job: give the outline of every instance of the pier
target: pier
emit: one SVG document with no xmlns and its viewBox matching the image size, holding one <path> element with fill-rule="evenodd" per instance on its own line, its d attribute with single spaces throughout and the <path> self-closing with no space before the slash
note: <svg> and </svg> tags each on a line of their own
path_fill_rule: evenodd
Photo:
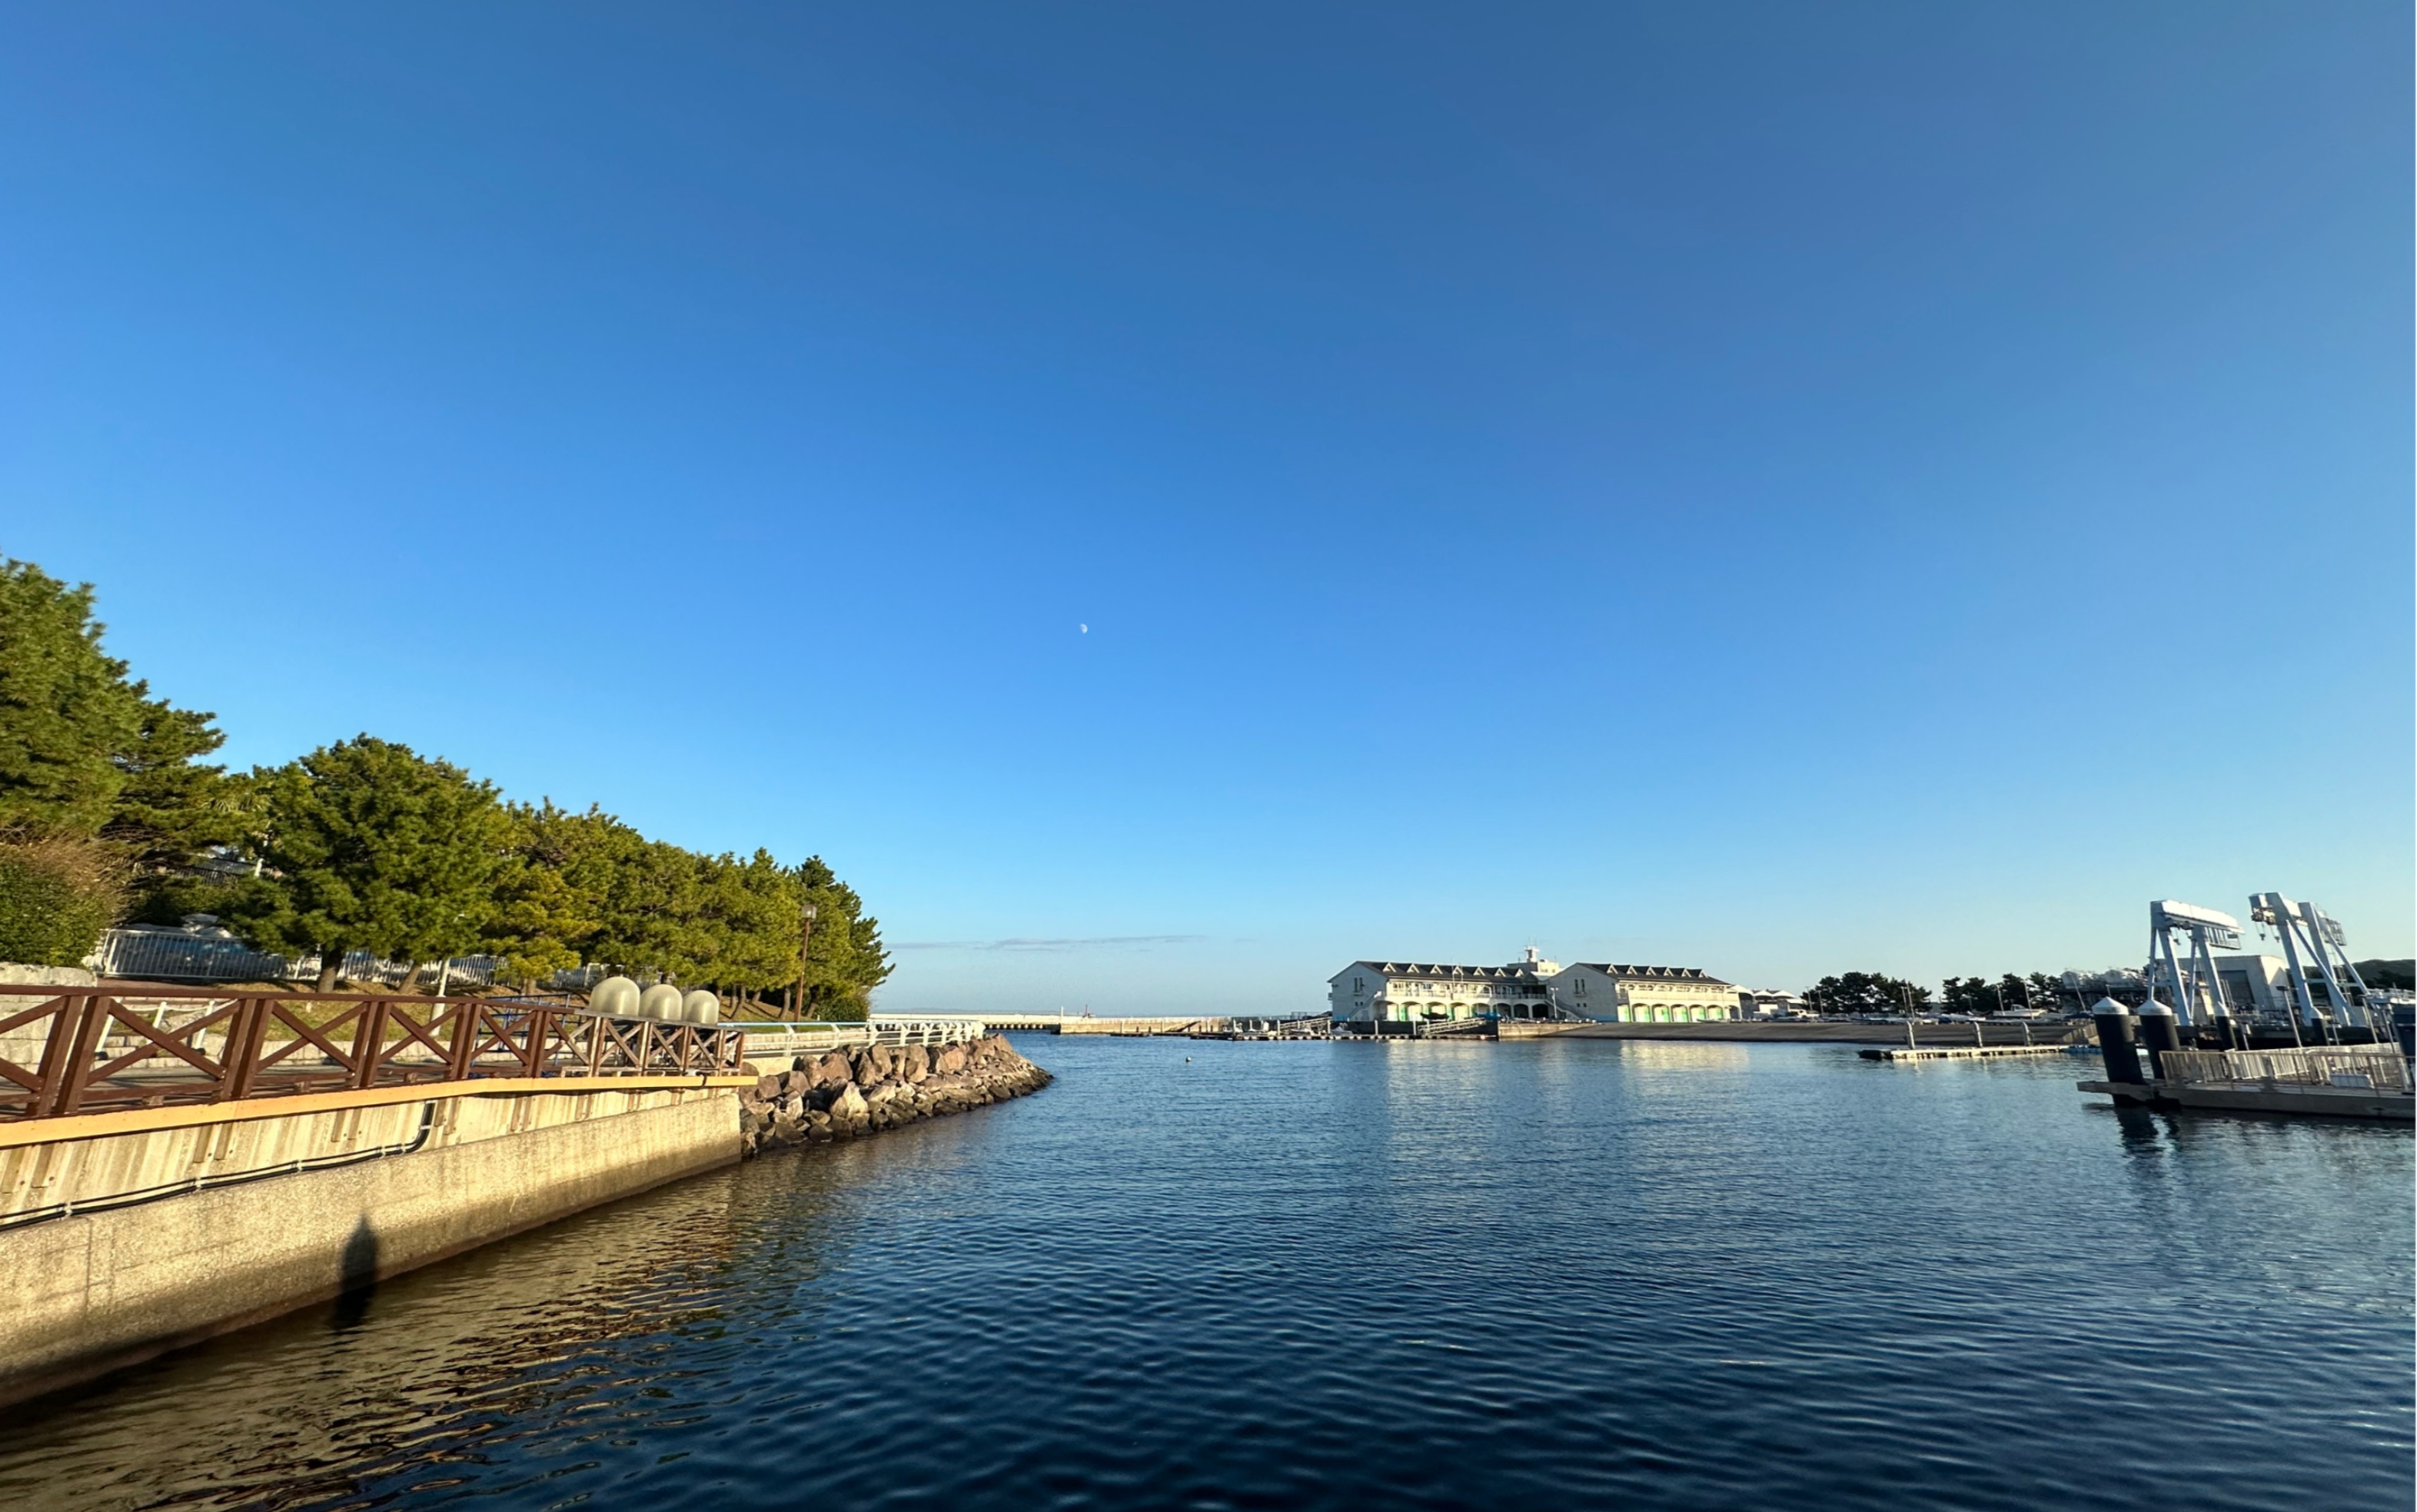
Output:
<svg viewBox="0 0 2417 1512">
<path fill-rule="evenodd" d="M 2113 1057 L 2108 1079 L 2078 1081 L 2080 1091 L 2109 1096 L 2119 1104 L 2164 1110 L 2182 1109 L 2343 1117 L 2405 1122 L 2417 1121 L 2417 1095 L 2412 1094 L 2411 1068 L 2395 1045 L 2312 1047 L 2294 1051 L 2164 1051 L 2148 1057 L 2147 1072 L 2135 1080 L 2113 1073 Z"/>
<path fill-rule="evenodd" d="M 944 1072 L 981 1049 L 984 1024 L 971 1017 L 842 1023 L 713 1024 L 590 1014 L 566 1003 L 244 990 L 225 993 L 161 984 L 114 982 L 88 986 L 0 984 L 0 1404 L 53 1389 L 688 1175 L 739 1161 L 785 1113 L 803 1122 L 802 1096 L 743 1127 L 742 1097 L 765 1098 L 764 1080 L 815 1057 L 844 1064 L 936 1057 Z M 918 1117 L 972 1103 L 980 1091 L 945 1073 L 914 1089 Z M 865 1112 L 868 1128 L 901 1121 L 876 1086 L 870 1101 L 848 1086 L 829 1120 Z"/>
</svg>

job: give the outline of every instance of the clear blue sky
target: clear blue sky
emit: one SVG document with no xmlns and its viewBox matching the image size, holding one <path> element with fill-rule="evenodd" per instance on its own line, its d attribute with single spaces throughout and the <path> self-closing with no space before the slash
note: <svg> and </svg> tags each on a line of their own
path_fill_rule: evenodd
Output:
<svg viewBox="0 0 2417 1512">
<path fill-rule="evenodd" d="M 272 762 L 366 729 L 454 759 L 520 796 L 598 803 L 679 844 L 822 854 L 863 890 L 899 952 L 889 1007 L 1308 1005 L 1350 958 L 1649 960 L 1786 987 L 1854 967 L 1917 975 L 2137 962 L 2151 896 L 2232 908 L 2267 887 L 2325 902 L 2364 956 L 2411 950 L 2411 19 L 2405 4 L 2151 6 L 19 6 L 0 24 L 0 551 L 100 585 L 113 647 L 176 700 L 218 711 L 237 763 Z"/>
</svg>

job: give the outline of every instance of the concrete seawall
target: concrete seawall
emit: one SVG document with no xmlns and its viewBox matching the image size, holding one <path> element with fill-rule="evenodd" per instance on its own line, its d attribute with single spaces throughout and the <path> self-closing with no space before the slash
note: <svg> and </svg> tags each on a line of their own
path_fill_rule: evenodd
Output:
<svg viewBox="0 0 2417 1512">
<path fill-rule="evenodd" d="M 97 1115 L 0 1126 L 0 1403 L 17 1400 L 364 1285 L 598 1204 L 741 1158 L 742 1145 L 737 1079 L 622 1078 L 617 1084 L 482 1081 Z"/>
</svg>

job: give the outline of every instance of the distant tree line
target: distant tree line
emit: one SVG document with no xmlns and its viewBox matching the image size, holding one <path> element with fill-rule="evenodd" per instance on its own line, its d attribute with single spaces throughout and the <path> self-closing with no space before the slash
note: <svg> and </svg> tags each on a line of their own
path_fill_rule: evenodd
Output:
<svg viewBox="0 0 2417 1512">
<path fill-rule="evenodd" d="M 1823 1014 L 1904 1013 L 1908 1010 L 1979 1014 L 2086 1006 L 2090 991 L 2076 995 L 2054 975 L 2038 972 L 2021 976 L 2006 973 L 1994 980 L 1982 976 L 1944 978 L 1937 994 L 1916 983 L 1877 973 L 1851 972 L 1825 977 L 1803 994 L 1806 1005 Z M 2361 978 L 2369 988 L 2417 990 L 2417 961 L 2372 960 L 2354 963 Z"/>
<path fill-rule="evenodd" d="M 2021 1011 L 2027 1007 L 2055 1009 L 2060 986 L 2055 978 L 2036 972 L 2026 977 L 2006 974 L 1994 981 L 1981 976 L 1945 978 L 1939 994 L 1910 981 L 1876 973 L 1850 972 L 1825 977 L 1803 994 L 1806 1005 L 1823 1014 L 1899 1013 L 1930 1010 L 1972 1014 Z"/>
<path fill-rule="evenodd" d="M 321 990 L 335 989 L 349 950 L 411 963 L 405 990 L 435 961 L 478 953 L 500 957 L 503 978 L 530 985 L 564 969 L 594 964 L 802 1008 L 817 1018 L 860 1019 L 890 969 L 875 918 L 817 856 L 785 867 L 768 853 L 705 854 L 649 839 L 606 811 L 514 803 L 459 767 L 365 733 L 282 764 L 238 774 L 202 761 L 223 743 L 210 714 L 175 708 L 103 650 L 90 585 L 68 586 L 26 563 L 0 560 L 0 960 L 65 966 L 84 958 L 110 924 L 129 918 L 169 924 L 195 912 L 212 914 L 251 947 L 290 957 L 319 954 Z M 800 1005 L 797 1005 L 803 912 L 814 906 Z"/>
<path fill-rule="evenodd" d="M 2377 959 L 2353 963 L 2363 981 L 2372 988 L 2404 990 L 2417 990 L 2417 960 L 2392 960 Z"/>
</svg>

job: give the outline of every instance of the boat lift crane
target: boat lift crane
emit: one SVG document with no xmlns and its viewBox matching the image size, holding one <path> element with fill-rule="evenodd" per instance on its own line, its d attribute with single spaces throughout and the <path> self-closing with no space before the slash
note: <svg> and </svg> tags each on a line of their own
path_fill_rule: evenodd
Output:
<svg viewBox="0 0 2417 1512">
<path fill-rule="evenodd" d="M 2295 1006 L 2295 1025 L 2364 1027 L 2381 1036 L 2369 1012 L 2369 990 L 2349 960 L 2342 927 L 2311 902 L 2297 902 L 2279 893 L 2268 892 L 2251 897 L 2253 921 L 2275 929 L 2283 943 Z M 2315 1002 L 2307 968 L 2311 960 L 2325 983 L 2329 1013 L 2319 1011 Z"/>
<path fill-rule="evenodd" d="M 2232 1016 L 2212 960 L 2212 951 L 2236 949 L 2240 944 L 2240 922 L 2224 913 L 2166 899 L 2150 903 L 2150 955 L 2146 974 L 2150 1006 L 2159 1002 L 2158 990 L 2164 988 L 2180 1025 L 2189 1027 L 2204 1023 L 2216 1028 L 2227 1047 L 2236 1044 Z M 2187 952 L 2176 950 L 2176 935 L 2187 935 Z"/>
</svg>

